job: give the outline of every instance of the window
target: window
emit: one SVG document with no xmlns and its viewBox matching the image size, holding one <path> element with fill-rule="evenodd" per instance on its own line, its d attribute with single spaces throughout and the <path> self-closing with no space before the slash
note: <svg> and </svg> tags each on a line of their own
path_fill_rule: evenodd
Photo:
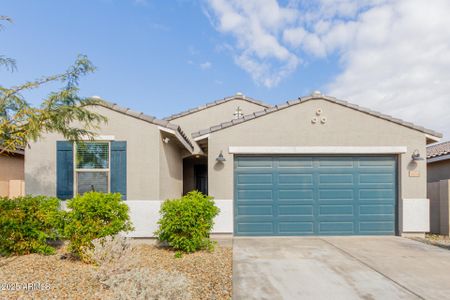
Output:
<svg viewBox="0 0 450 300">
<path fill-rule="evenodd" d="M 109 142 L 80 142 L 75 144 L 75 164 L 74 173 L 75 189 L 75 193 L 79 194 L 83 194 L 88 191 L 109 192 L 110 188 L 109 180 L 110 176 L 110 146 Z"/>
</svg>

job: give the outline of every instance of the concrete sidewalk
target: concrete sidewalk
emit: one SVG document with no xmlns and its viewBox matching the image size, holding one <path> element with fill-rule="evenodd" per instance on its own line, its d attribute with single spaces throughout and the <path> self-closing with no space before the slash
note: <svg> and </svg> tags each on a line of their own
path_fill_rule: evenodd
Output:
<svg viewBox="0 0 450 300">
<path fill-rule="evenodd" d="M 442 299 L 450 297 L 450 251 L 399 237 L 296 237 L 292 238 L 235 238 L 233 246 L 233 299 Z"/>
</svg>

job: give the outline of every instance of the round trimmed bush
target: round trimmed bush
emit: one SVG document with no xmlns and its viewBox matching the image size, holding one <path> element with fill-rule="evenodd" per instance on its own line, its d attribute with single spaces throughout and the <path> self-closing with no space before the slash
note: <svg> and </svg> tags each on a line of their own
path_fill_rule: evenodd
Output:
<svg viewBox="0 0 450 300">
<path fill-rule="evenodd" d="M 169 246 L 176 250 L 187 252 L 193 252 L 202 249 L 209 249 L 213 245 L 209 238 L 209 236 L 214 224 L 214 218 L 220 211 L 213 201 L 213 197 L 205 195 L 197 191 L 193 191 L 178 199 L 165 200 L 160 209 L 161 219 L 158 221 L 159 227 L 155 234 L 160 242 L 167 242 Z"/>
</svg>

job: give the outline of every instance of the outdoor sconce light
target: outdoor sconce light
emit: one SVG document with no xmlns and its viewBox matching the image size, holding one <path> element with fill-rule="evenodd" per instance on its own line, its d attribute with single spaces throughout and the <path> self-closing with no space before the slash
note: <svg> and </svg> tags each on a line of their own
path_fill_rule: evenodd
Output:
<svg viewBox="0 0 450 300">
<path fill-rule="evenodd" d="M 220 151 L 220 153 L 216 159 L 217 162 L 221 162 L 222 163 L 226 161 L 226 160 L 223 155 L 222 151 Z"/>
<path fill-rule="evenodd" d="M 419 161 L 424 160 L 424 158 L 420 156 L 420 154 L 418 149 L 414 150 L 414 151 L 412 155 L 412 160 L 415 161 Z"/>
</svg>

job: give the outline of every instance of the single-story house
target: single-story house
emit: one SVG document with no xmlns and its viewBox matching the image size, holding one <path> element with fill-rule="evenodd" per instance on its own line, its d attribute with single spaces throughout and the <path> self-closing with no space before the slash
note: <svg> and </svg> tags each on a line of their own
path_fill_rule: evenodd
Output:
<svg viewBox="0 0 450 300">
<path fill-rule="evenodd" d="M 450 232 L 450 212 L 449 208 L 450 198 L 450 141 L 440 143 L 431 145 L 427 147 L 427 171 L 428 175 L 427 179 L 428 183 L 427 188 L 427 195 L 430 200 L 430 232 L 438 234 L 448 235 Z"/>
<path fill-rule="evenodd" d="M 11 198 L 24 195 L 24 149 L 17 149 L 16 151 L 12 151 L 4 152 L 0 154 L 0 197 L 9 197 Z"/>
<path fill-rule="evenodd" d="M 240 236 L 351 235 L 397 235 L 422 234 L 429 231 L 429 202 L 427 198 L 426 162 L 420 159 L 426 155 L 426 145 L 438 141 L 442 137 L 440 133 L 315 92 L 310 96 L 300 98 L 275 106 L 238 94 L 160 120 L 107 102 L 92 109 L 110 119 L 99 131 L 95 141 L 82 144 L 65 141 L 59 134 L 46 134 L 43 138 L 26 149 L 25 171 L 26 193 L 51 195 L 66 199 L 89 190 L 120 192 L 130 207 L 132 219 L 136 228 L 133 236 L 149 237 L 156 228 L 159 206 L 164 199 L 176 198 L 193 189 L 197 189 L 214 197 L 221 211 L 215 222 L 214 233 L 231 233 Z"/>
</svg>

